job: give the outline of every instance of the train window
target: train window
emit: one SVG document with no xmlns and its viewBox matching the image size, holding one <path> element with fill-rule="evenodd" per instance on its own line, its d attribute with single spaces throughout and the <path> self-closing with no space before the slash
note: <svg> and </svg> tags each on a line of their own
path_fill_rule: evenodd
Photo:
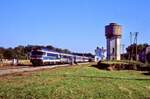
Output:
<svg viewBox="0 0 150 99">
<path fill-rule="evenodd" d="M 70 58 L 72 56 L 62 55 L 61 54 L 61 58 Z"/>
<path fill-rule="evenodd" d="M 59 54 L 47 53 L 47 56 L 50 57 L 52 58 L 50 59 L 55 59 L 59 58 L 58 55 Z"/>
<path fill-rule="evenodd" d="M 67 56 L 62 55 L 61 57 L 63 58 L 67 58 Z"/>
</svg>

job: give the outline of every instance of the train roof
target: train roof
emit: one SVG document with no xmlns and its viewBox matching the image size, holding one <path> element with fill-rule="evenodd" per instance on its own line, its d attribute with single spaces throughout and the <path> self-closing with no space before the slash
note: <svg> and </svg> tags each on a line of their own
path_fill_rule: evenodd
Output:
<svg viewBox="0 0 150 99">
<path fill-rule="evenodd" d="M 32 49 L 32 51 L 39 51 L 50 52 L 51 53 L 63 55 L 70 56 L 83 57 L 84 57 L 87 58 L 85 57 L 89 58 L 87 56 L 79 55 L 77 55 L 73 53 L 71 54 L 58 52 L 56 51 L 50 50 L 46 48 L 34 48 L 36 49 Z"/>
</svg>

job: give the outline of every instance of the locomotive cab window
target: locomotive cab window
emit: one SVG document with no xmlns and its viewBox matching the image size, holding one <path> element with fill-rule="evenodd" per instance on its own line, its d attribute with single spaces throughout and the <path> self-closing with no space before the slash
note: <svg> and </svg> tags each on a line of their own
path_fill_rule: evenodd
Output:
<svg viewBox="0 0 150 99">
<path fill-rule="evenodd" d="M 32 53 L 30 54 L 35 55 L 45 55 L 45 53 L 40 51 L 32 51 Z"/>
</svg>

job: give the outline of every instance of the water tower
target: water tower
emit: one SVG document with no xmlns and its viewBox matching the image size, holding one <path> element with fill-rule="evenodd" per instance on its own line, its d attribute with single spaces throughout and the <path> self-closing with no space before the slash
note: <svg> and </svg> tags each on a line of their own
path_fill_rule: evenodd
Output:
<svg viewBox="0 0 150 99">
<path fill-rule="evenodd" d="M 115 23 L 110 23 L 110 24 L 105 26 L 105 34 L 107 41 L 107 60 L 120 60 L 120 55 L 121 57 L 120 53 L 121 41 L 121 35 L 122 27 L 119 25 Z"/>
</svg>

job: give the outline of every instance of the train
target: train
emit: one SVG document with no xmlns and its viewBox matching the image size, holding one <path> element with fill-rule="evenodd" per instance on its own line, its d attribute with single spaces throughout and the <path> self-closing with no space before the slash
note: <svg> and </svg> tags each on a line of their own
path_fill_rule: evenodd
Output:
<svg viewBox="0 0 150 99">
<path fill-rule="evenodd" d="M 62 53 L 54 51 L 48 50 L 49 49 L 45 49 L 39 48 L 41 49 L 33 49 L 30 54 L 30 61 L 34 66 L 43 65 L 58 64 L 67 64 L 80 63 L 85 62 L 89 62 L 93 59 L 90 57 L 82 56 L 71 54 Z"/>
</svg>

